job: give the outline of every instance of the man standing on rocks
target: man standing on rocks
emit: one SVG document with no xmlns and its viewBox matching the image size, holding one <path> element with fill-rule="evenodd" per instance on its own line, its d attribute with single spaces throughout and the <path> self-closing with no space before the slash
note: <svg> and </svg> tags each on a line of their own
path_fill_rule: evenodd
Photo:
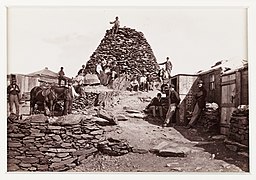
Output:
<svg viewBox="0 0 256 180">
<path fill-rule="evenodd" d="M 119 68 L 116 63 L 117 62 L 113 62 L 112 64 L 111 71 L 111 80 L 113 81 L 118 77 L 119 73 Z"/>
<path fill-rule="evenodd" d="M 71 114 L 72 112 L 72 108 L 73 98 L 78 97 L 79 97 L 79 94 L 77 94 L 72 84 L 72 82 L 70 79 L 68 82 L 68 86 L 64 94 L 65 98 L 64 105 L 64 115 Z"/>
<path fill-rule="evenodd" d="M 13 105 L 15 105 L 16 113 L 17 120 L 19 117 L 19 97 L 20 89 L 18 85 L 17 86 L 15 77 L 12 77 L 11 79 L 11 83 L 7 88 L 7 93 L 9 97 L 9 102 L 10 114 L 14 114 L 13 111 Z"/>
<path fill-rule="evenodd" d="M 188 129 L 193 127 L 193 126 L 196 122 L 203 109 L 205 108 L 206 102 L 205 98 L 206 98 L 207 93 L 204 87 L 203 86 L 203 81 L 201 80 L 199 80 L 198 83 L 199 90 L 195 93 L 194 98 L 195 96 L 196 103 L 194 107 L 193 114 L 192 112 L 192 117 L 189 123 L 186 127 Z"/>
<path fill-rule="evenodd" d="M 146 91 L 144 90 L 148 91 L 147 86 L 146 88 L 147 82 L 147 77 L 143 74 L 145 73 L 143 73 L 140 78 L 140 85 L 141 91 Z"/>
<path fill-rule="evenodd" d="M 58 75 L 58 85 L 61 86 L 61 81 L 63 80 L 66 86 L 66 78 L 64 76 L 65 74 L 63 70 L 65 68 L 61 67 L 59 72 Z"/>
<path fill-rule="evenodd" d="M 86 65 L 82 65 L 82 68 L 79 70 L 78 75 L 86 76 L 85 75 L 86 73 L 85 66 Z"/>
<path fill-rule="evenodd" d="M 101 66 L 101 61 L 99 60 L 96 65 L 96 72 L 98 75 L 98 77 L 101 73 L 102 71 L 103 73 L 102 64 Z"/>
<path fill-rule="evenodd" d="M 167 57 L 165 62 L 161 63 L 158 64 L 160 65 L 164 65 L 165 63 L 165 70 L 166 70 L 168 74 L 168 77 L 170 80 L 171 76 L 171 71 L 173 66 L 172 65 L 171 60 L 170 62 L 169 57 Z"/>
<path fill-rule="evenodd" d="M 169 123 L 173 116 L 176 110 L 176 109 L 180 102 L 180 98 L 178 94 L 174 89 L 174 85 L 172 83 L 170 86 L 169 93 L 167 97 L 168 97 L 169 105 L 168 111 L 166 115 L 165 121 L 164 122 L 163 127 L 166 127 Z"/>
<path fill-rule="evenodd" d="M 118 17 L 117 18 L 116 16 L 115 21 L 109 23 L 111 24 L 115 24 L 114 25 L 112 29 L 112 35 L 117 33 L 120 25 L 120 22 Z"/>
</svg>

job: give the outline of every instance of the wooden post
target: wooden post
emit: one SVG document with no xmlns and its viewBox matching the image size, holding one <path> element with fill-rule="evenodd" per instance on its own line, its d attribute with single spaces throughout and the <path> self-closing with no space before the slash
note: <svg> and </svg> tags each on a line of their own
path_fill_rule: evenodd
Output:
<svg viewBox="0 0 256 180">
<path fill-rule="evenodd" d="M 236 107 L 241 104 L 241 73 L 242 72 L 238 71 L 236 73 L 236 93 L 234 99 L 235 97 L 235 107 Z"/>
</svg>

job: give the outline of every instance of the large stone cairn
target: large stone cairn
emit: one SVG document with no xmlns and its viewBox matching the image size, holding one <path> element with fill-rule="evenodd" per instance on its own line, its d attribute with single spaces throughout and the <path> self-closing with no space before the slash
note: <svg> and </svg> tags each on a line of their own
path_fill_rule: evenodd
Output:
<svg viewBox="0 0 256 180">
<path fill-rule="evenodd" d="M 108 62 L 116 62 L 120 70 L 120 73 L 126 72 L 132 74 L 139 74 L 142 70 L 149 73 L 153 74 L 159 69 L 159 65 L 158 65 L 155 57 L 151 48 L 149 44 L 145 38 L 142 32 L 138 32 L 134 29 L 125 27 L 123 28 L 119 28 L 118 34 L 111 35 L 111 30 L 107 30 L 105 35 L 101 42 L 95 51 L 91 56 L 89 60 L 86 65 L 86 69 L 96 69 L 96 64 L 99 60 L 101 61 L 105 59 Z"/>
<path fill-rule="evenodd" d="M 49 119 L 41 114 L 31 116 L 23 120 L 16 120 L 10 117 L 8 119 L 7 159 L 8 171 L 65 171 L 85 162 L 89 156 L 93 156 L 97 153 L 101 153 L 111 155 L 122 155 L 131 152 L 131 147 L 125 142 L 118 140 L 106 139 L 105 132 L 91 117 L 84 115 L 68 115 L 57 118 L 57 120 L 53 119 Z"/>
</svg>

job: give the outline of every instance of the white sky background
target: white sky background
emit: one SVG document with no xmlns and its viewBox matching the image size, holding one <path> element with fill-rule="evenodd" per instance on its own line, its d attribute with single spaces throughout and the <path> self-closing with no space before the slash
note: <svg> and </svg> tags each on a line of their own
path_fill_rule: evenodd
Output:
<svg viewBox="0 0 256 180">
<path fill-rule="evenodd" d="M 246 10 L 241 8 L 186 8 L 172 8 L 150 7 L 152 8 L 128 7 L 119 8 L 91 7 L 12 7 L 8 9 L 8 73 L 19 73 L 26 74 L 40 70 L 47 67 L 57 73 L 62 65 L 66 74 L 71 77 L 76 75 L 82 64 L 86 64 L 86 62 L 99 45 L 105 34 L 106 30 L 111 28 L 112 26 L 109 22 L 114 20 L 116 16 L 119 16 L 121 27 L 126 26 L 142 32 L 153 50 L 158 62 L 163 62 L 168 55 L 174 65 L 172 75 L 185 73 L 192 74 L 200 70 L 208 68 L 220 60 L 228 59 L 238 65 L 242 59 L 247 59 L 246 22 Z"/>
</svg>

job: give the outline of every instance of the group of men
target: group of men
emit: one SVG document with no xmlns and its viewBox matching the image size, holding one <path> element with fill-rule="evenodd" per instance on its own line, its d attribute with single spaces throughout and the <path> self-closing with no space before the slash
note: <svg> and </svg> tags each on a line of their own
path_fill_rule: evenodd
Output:
<svg viewBox="0 0 256 180">
<path fill-rule="evenodd" d="M 130 87 L 129 85 L 128 90 L 133 91 L 139 91 L 139 90 L 148 92 L 149 91 L 154 89 L 154 85 L 152 84 L 154 84 L 153 79 L 151 75 L 152 74 L 148 74 L 146 75 L 143 73 L 142 75 L 138 76 L 137 75 L 132 77 L 130 84 Z"/>
<path fill-rule="evenodd" d="M 100 79 L 101 84 L 106 85 L 110 84 L 113 81 L 119 76 L 120 72 L 116 62 L 114 61 L 99 60 L 97 64 L 96 65 L 96 74 L 97 74 L 99 79 Z"/>
<path fill-rule="evenodd" d="M 165 91 L 166 96 L 168 101 L 168 109 L 164 119 L 163 111 L 163 107 L 164 105 L 162 95 L 161 93 L 158 93 L 157 96 L 152 99 L 150 103 L 146 108 L 148 110 L 152 113 L 153 117 L 156 117 L 156 112 L 159 112 L 160 119 L 163 120 L 162 125 L 163 127 L 167 127 L 168 125 L 172 126 L 173 124 L 172 120 L 174 115 L 177 108 L 179 108 L 180 100 L 181 100 L 178 94 L 175 90 L 175 86 L 171 83 L 169 86 Z M 193 127 L 196 123 L 203 109 L 205 108 L 206 102 L 205 100 L 207 92 L 203 86 L 203 81 L 199 79 L 198 84 L 198 89 L 194 94 L 195 101 L 195 105 L 192 113 L 192 117 L 191 119 L 185 128 L 189 129 Z"/>
</svg>

